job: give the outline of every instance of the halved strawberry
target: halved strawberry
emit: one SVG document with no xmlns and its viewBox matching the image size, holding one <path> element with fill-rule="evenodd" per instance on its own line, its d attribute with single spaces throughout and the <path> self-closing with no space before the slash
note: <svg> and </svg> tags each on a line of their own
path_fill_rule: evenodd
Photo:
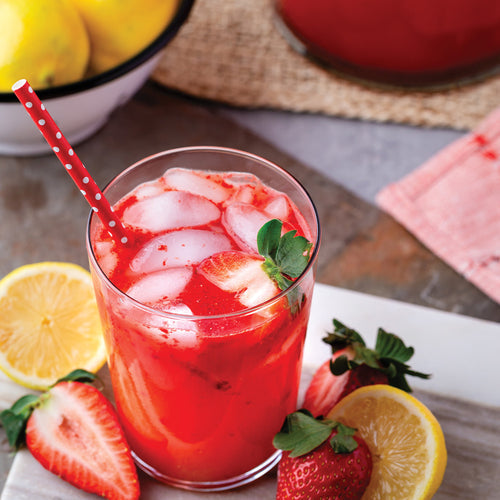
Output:
<svg viewBox="0 0 500 500">
<path fill-rule="evenodd" d="M 238 300 L 246 307 L 252 307 L 262 303 L 272 298 L 281 292 L 275 283 L 265 272 L 262 267 L 264 260 L 259 257 L 239 251 L 225 251 L 216 254 L 206 259 L 200 263 L 197 269 L 200 274 L 206 279 L 221 289 L 227 292 L 235 293 Z"/>
<path fill-rule="evenodd" d="M 428 379 L 430 375 L 411 370 L 406 363 L 412 356 L 414 352 L 413 347 L 407 347 L 400 338 L 379 328 L 375 348 L 369 349 L 359 333 L 334 319 L 334 331 L 322 340 L 332 346 L 332 358 L 321 365 L 314 375 L 306 393 L 303 406 L 309 410 L 314 416 L 325 415 L 335 406 L 338 401 L 354 390 L 361 386 L 377 384 L 389 384 L 411 393 L 411 389 L 406 380 L 406 374 Z"/>
<path fill-rule="evenodd" d="M 327 420 L 316 420 L 304 410 L 300 410 L 287 416 L 284 426 L 274 439 L 275 446 L 284 451 L 278 467 L 277 500 L 294 499 L 298 500 L 315 499 L 344 500 L 357 500 L 361 499 L 371 479 L 372 461 L 370 450 L 363 439 L 355 434 L 355 430 L 335 421 Z"/>
<path fill-rule="evenodd" d="M 331 359 L 322 364 L 315 373 L 306 393 L 303 406 L 309 410 L 315 417 L 328 414 L 338 401 L 357 388 L 361 386 L 375 384 L 388 384 L 388 379 L 387 375 L 366 365 L 361 365 L 353 369 L 347 371 L 340 375 L 334 375 L 331 370 L 331 364 L 340 356 L 345 356 L 351 359 L 354 357 L 354 351 L 349 348 L 345 348 L 333 355 Z"/>
<path fill-rule="evenodd" d="M 28 395 L 17 401 L 12 408 L 1 413 L 0 418 L 6 429 L 10 445 L 20 447 L 25 436 L 27 446 L 34 457 L 47 469 L 78 488 L 104 497 L 110 500 L 137 500 L 140 495 L 140 488 L 136 469 L 127 443 L 113 407 L 101 392 L 93 386 L 77 381 L 71 375 L 57 383 L 39 397 Z M 92 379 L 92 373 L 86 379 Z"/>
</svg>

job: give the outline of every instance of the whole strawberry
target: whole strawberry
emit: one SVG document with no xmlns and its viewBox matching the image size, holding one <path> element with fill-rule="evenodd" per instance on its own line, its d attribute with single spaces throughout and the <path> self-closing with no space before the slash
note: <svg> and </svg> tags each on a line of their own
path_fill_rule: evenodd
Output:
<svg viewBox="0 0 500 500">
<path fill-rule="evenodd" d="M 274 442 L 275 447 L 285 450 L 278 467 L 277 500 L 293 499 L 298 500 L 360 500 L 370 481 L 372 468 L 371 454 L 364 440 L 355 434 L 355 430 L 335 421 L 315 419 L 310 413 L 304 410 L 300 410 L 288 416 L 282 429 L 275 437 Z"/>
<path fill-rule="evenodd" d="M 10 445 L 18 449 L 25 443 L 32 454 L 45 468 L 75 486 L 90 493 L 94 493 L 110 500 L 137 500 L 140 495 L 140 488 L 136 469 L 127 443 L 113 407 L 100 391 L 88 383 L 95 379 L 94 375 L 83 370 L 76 370 L 60 380 L 40 396 L 31 395 L 23 396 L 9 409 L 0 413 L 0 419 L 6 431 Z"/>
<path fill-rule="evenodd" d="M 412 392 L 405 376 L 410 375 L 428 379 L 430 375 L 411 370 L 406 363 L 414 354 L 414 348 L 406 346 L 400 338 L 379 328 L 375 348 L 368 348 L 360 334 L 354 330 L 347 327 L 339 321 L 334 319 L 334 332 L 328 334 L 323 340 L 332 347 L 332 358 L 324 363 L 316 372 L 306 392 L 303 406 L 309 410 L 314 416 L 327 415 L 340 399 L 361 386 L 377 384 L 388 384 L 406 391 Z"/>
</svg>

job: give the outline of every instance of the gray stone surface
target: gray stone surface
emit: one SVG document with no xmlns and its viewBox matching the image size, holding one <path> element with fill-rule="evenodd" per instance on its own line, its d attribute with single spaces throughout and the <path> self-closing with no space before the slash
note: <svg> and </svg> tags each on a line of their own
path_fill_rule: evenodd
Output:
<svg viewBox="0 0 500 500">
<path fill-rule="evenodd" d="M 445 146 L 465 134 L 456 130 L 421 128 L 390 123 L 377 123 L 318 115 L 262 110 L 248 110 L 220 108 L 224 115 L 269 141 L 273 145 L 343 186 L 364 200 L 373 202 L 375 195 L 382 187 L 401 178 L 412 171 Z"/>
</svg>

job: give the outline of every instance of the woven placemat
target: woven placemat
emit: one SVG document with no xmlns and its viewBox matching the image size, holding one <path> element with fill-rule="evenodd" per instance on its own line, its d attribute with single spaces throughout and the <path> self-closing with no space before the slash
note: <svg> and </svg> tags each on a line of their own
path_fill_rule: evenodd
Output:
<svg viewBox="0 0 500 500">
<path fill-rule="evenodd" d="M 385 122 L 394 122 L 433 127 L 446 127 L 458 129 L 471 129 L 491 111 L 500 105 L 500 74 L 482 82 L 438 92 L 393 91 L 370 88 L 343 79 L 315 64 L 292 49 L 277 28 L 271 0 L 196 0 L 189 18 L 174 40 L 165 48 L 153 77 L 160 84 L 198 98 L 213 100 L 240 107 L 281 109 L 300 112 L 323 113 L 329 115 Z"/>
</svg>

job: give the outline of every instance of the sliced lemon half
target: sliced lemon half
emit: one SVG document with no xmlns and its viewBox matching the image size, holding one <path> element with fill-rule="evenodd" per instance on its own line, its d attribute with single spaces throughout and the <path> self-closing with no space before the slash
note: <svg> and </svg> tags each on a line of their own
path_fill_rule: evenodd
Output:
<svg viewBox="0 0 500 500">
<path fill-rule="evenodd" d="M 418 500 L 430 499 L 438 489 L 442 481 L 447 461 L 447 454 L 444 437 L 440 424 L 428 408 L 413 396 L 399 389 L 386 385 L 373 385 L 357 389 L 341 400 L 327 416 L 358 429 L 360 435 L 366 442 L 372 454 L 373 467 L 371 480 L 363 496 L 363 500 Z"/>
<path fill-rule="evenodd" d="M 90 273 L 82 267 L 70 263 L 54 262 L 43 262 L 19 267 L 3 278 L 0 282 L 0 369 L 16 382 L 26 387 L 43 390 L 76 368 L 82 368 L 95 373 L 106 361 L 105 347 Z"/>
</svg>

